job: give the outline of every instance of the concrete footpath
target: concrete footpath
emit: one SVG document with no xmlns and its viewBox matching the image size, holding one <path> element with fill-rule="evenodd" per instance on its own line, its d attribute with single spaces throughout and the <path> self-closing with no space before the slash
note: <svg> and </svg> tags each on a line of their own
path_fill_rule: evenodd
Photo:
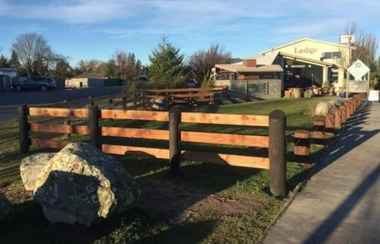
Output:
<svg viewBox="0 0 380 244">
<path fill-rule="evenodd" d="M 264 242 L 266 244 L 297 243 L 330 243 L 339 244 L 358 243 L 362 244 L 369 243 L 380 243 L 380 108 L 380 104 L 373 104 L 355 115 L 350 121 L 348 126 L 328 149 L 321 162 L 313 171 L 313 175 L 303 190 L 297 196 L 277 222 L 270 230 Z"/>
</svg>

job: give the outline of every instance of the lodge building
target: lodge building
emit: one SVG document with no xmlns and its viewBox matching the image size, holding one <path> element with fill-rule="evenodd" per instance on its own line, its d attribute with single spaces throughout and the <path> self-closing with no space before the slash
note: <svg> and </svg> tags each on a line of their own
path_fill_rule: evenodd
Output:
<svg viewBox="0 0 380 244">
<path fill-rule="evenodd" d="M 216 85 L 227 85 L 233 90 L 247 94 L 253 94 L 258 97 L 282 97 L 284 89 L 292 87 L 309 87 L 313 85 L 320 86 L 329 86 L 332 82 L 336 83 L 338 88 L 343 88 L 347 75 L 347 70 L 352 60 L 351 61 L 353 47 L 341 38 L 343 43 L 336 43 L 306 38 L 302 38 L 262 52 L 258 55 L 241 62 L 232 64 L 216 64 L 213 70 L 213 78 Z"/>
</svg>

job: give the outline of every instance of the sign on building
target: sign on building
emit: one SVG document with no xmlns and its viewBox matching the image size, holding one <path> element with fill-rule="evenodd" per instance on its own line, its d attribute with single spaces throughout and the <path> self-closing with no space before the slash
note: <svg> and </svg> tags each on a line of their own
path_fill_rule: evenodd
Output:
<svg viewBox="0 0 380 244">
<path fill-rule="evenodd" d="M 362 62 L 362 61 L 358 59 L 348 68 L 348 72 L 353 76 L 356 81 L 359 81 L 364 79 L 362 78 L 370 72 L 370 71 L 369 67 Z"/>
</svg>

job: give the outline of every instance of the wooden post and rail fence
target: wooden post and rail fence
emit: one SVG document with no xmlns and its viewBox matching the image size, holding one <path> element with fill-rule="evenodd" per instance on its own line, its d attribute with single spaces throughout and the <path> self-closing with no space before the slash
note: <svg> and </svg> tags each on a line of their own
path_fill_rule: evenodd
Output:
<svg viewBox="0 0 380 244">
<path fill-rule="evenodd" d="M 86 108 L 63 108 L 41 107 L 30 107 L 22 105 L 19 112 L 19 123 L 20 133 L 19 138 L 20 150 L 22 154 L 28 153 L 32 145 L 41 148 L 61 149 L 69 142 L 55 139 L 40 139 L 34 138 L 37 133 L 71 134 L 85 135 L 89 137 L 89 142 L 105 153 L 116 155 L 124 155 L 131 152 L 142 152 L 153 156 L 157 158 L 169 160 L 172 173 L 176 174 L 180 169 L 180 162 L 184 160 L 197 161 L 268 170 L 270 177 L 270 189 L 273 195 L 284 198 L 288 192 L 287 178 L 286 173 L 287 169 L 286 148 L 286 116 L 281 110 L 274 111 L 269 115 L 247 115 L 189 112 L 182 112 L 178 106 L 174 106 L 168 111 L 147 111 L 116 109 L 100 109 L 95 105 L 90 105 Z M 233 126 L 245 126 L 254 128 L 267 129 L 268 136 L 219 133 L 212 132 L 186 131 L 181 129 L 182 124 L 195 124 Z M 168 124 L 168 130 L 160 129 L 131 128 L 107 126 L 102 126 L 102 121 L 132 120 L 164 122 Z M 228 154 L 215 152 L 209 149 L 202 151 L 192 151 L 184 148 L 183 143 L 189 143 L 213 145 L 227 145 L 240 146 L 245 153 Z M 127 138 L 164 141 L 168 142 L 167 148 L 157 148 L 145 143 L 143 147 L 139 146 L 120 145 L 119 140 Z M 60 119 L 74 118 L 80 120 L 87 120 L 83 123 L 75 125 L 70 123 L 59 124 Z M 55 118 L 48 123 L 34 122 L 36 118 Z M 255 150 L 265 150 L 267 156 L 257 155 Z M 117 142 L 110 143 L 106 138 L 115 138 Z"/>
<path fill-rule="evenodd" d="M 321 117 L 321 116 L 313 118 L 313 130 L 298 130 L 293 134 L 294 142 L 294 155 L 297 156 L 299 161 L 308 162 L 307 167 L 310 167 L 310 158 L 312 154 L 311 149 L 311 144 L 317 144 L 322 145 L 334 138 L 336 133 L 345 126 L 350 117 L 358 110 L 364 101 L 366 97 L 364 94 L 359 94 L 354 96 L 350 99 L 345 101 L 339 106 L 334 107 L 330 110 L 326 116 Z"/>
</svg>

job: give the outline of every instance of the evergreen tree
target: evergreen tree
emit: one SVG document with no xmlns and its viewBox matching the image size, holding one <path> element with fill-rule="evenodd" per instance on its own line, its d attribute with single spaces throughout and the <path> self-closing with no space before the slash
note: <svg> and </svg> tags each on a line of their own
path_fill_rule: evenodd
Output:
<svg viewBox="0 0 380 244">
<path fill-rule="evenodd" d="M 20 67 L 20 63 L 16 52 L 13 50 L 12 49 L 11 57 L 9 61 L 10 66 L 17 69 Z"/>
<path fill-rule="evenodd" d="M 9 67 L 9 63 L 7 59 L 4 55 L 0 55 L 0 68 L 5 68 Z"/>
<path fill-rule="evenodd" d="M 155 86 L 161 88 L 174 88 L 183 86 L 184 78 L 184 67 L 183 63 L 184 57 L 180 52 L 180 50 L 175 47 L 164 38 L 157 48 L 153 50 L 152 54 L 149 58 L 151 63 L 149 67 L 149 75 L 150 79 L 154 82 Z"/>
</svg>

